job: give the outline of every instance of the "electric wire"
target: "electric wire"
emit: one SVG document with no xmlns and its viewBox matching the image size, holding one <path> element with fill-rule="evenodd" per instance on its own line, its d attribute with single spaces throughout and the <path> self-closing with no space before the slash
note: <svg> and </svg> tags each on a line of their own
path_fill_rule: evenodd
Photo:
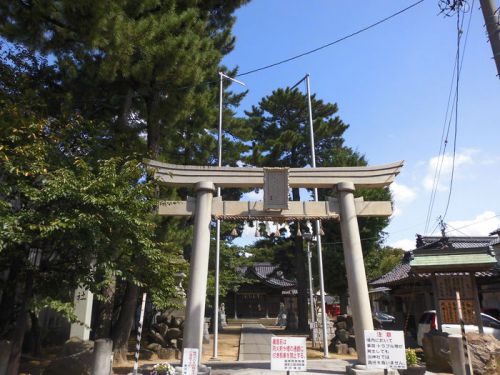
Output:
<svg viewBox="0 0 500 375">
<path fill-rule="evenodd" d="M 449 108 L 451 96 L 455 81 L 455 74 L 460 75 L 463 65 L 473 12 L 475 0 L 473 0 L 470 8 L 470 13 L 463 45 L 462 50 L 461 59 L 457 58 L 454 59 L 454 65 L 448 98 L 448 100 L 443 128 L 437 162 L 436 165 L 431 192 L 431 196 L 428 208 L 424 233 L 427 233 L 432 215 L 439 184 L 442 169 L 444 162 L 449 136 L 453 116 L 451 114 L 448 120 L 448 113 L 455 111 L 455 116 L 457 113 L 457 92 L 455 89 L 455 94 L 453 98 L 453 103 L 451 109 Z M 458 30 L 458 35 L 460 37 L 465 17 L 463 17 Z M 432 235 L 439 225 L 439 221 L 431 232 Z M 446 127 L 446 123 L 448 123 L 446 134 L 443 143 L 443 137 Z M 454 155 L 456 155 L 456 140 L 455 138 L 454 147 Z M 455 158 L 453 158 L 453 164 L 452 173 L 454 173 L 454 164 Z M 459 52 L 459 44 L 457 44 L 457 55 Z M 463 10 L 464 15 L 469 10 Z M 449 206 L 449 202 L 448 200 L 447 206 Z M 455 117 L 455 121 L 457 121 L 456 116 Z"/>
<path fill-rule="evenodd" d="M 457 70 L 456 79 L 455 106 L 454 136 L 453 145 L 452 170 L 451 169 L 450 183 L 447 201 L 445 210 L 442 216 L 442 220 L 444 221 L 448 212 L 449 207 L 451 199 L 453 188 L 455 168 L 456 156 L 457 135 L 458 131 L 458 118 L 459 96 L 460 69 Z M 456 58 L 457 60 L 457 64 L 460 64 L 460 53 L 461 33 L 462 33 L 460 21 L 460 10 L 457 14 L 457 53 Z"/>
<path fill-rule="evenodd" d="M 473 222 L 457 228 L 454 228 L 454 231 L 459 231 L 462 229 L 488 221 L 498 217 L 500 217 L 500 213 L 482 220 Z M 321 244 L 326 245 L 336 245 L 343 244 L 343 241 L 337 241 L 335 242 L 324 242 Z M 375 239 L 379 239 L 378 235 L 373 237 L 369 237 L 361 238 L 361 241 L 370 241 Z M 392 234 L 405 231 L 408 229 L 402 229 L 400 230 L 391 232 L 394 233 Z M 384 237 L 384 241 L 391 237 L 391 236 L 392 235 L 388 234 Z M 417 224 L 415 225 L 408 228 L 410 228 L 418 226 L 422 224 Z M 449 226 L 449 223 L 445 225 Z"/>
<path fill-rule="evenodd" d="M 453 100 L 451 111 L 449 109 L 450 100 L 454 85 L 455 79 L 455 74 L 459 72 L 461 68 L 461 64 L 459 64 L 459 60 L 455 57 L 453 72 L 451 81 L 445 118 L 443 126 L 443 131 L 440 143 L 440 149 L 438 156 L 431 193 L 431 198 L 428 209 L 424 233 L 427 233 L 432 215 L 432 213 L 437 195 L 442 168 L 444 163 L 451 125 L 451 122 L 453 117 L 451 113 L 455 109 L 456 99 L 456 91 Z M 436 230 L 439 224 L 439 219 L 431 233 L 432 234 Z M 469 20 L 469 27 L 472 15 L 472 11 Z M 446 136 L 443 143 L 443 137 L 446 132 Z M 462 23 L 461 27 L 463 27 L 463 18 Z M 449 120 L 448 118 L 448 114 L 450 114 Z M 449 125 L 446 127 L 446 122 Z M 467 31 L 467 37 L 468 35 L 468 29 Z"/>
<path fill-rule="evenodd" d="M 297 59 L 316 52 L 320 50 L 324 49 L 338 43 L 362 33 L 383 23 L 409 10 L 423 2 L 425 0 L 420 0 L 402 9 L 372 24 L 361 29 L 344 36 L 336 40 L 313 49 L 299 54 L 274 63 L 250 70 L 236 75 L 238 77 L 251 74 L 274 67 Z"/>
</svg>

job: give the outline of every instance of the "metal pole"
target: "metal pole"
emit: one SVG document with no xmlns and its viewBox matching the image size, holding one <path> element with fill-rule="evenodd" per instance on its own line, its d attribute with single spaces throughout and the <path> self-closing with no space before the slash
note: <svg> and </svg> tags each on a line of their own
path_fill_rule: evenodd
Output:
<svg viewBox="0 0 500 375">
<path fill-rule="evenodd" d="M 214 320 L 213 324 L 214 330 L 213 354 L 212 358 L 217 360 L 218 354 L 218 332 L 219 298 L 219 280 L 220 246 L 220 222 L 219 218 L 216 222 L 216 243 L 215 266 L 215 284 L 214 309 Z M 222 167 L 222 127 L 223 105 L 223 74 L 219 72 L 220 78 L 220 87 L 219 110 L 218 144 L 218 166 Z M 217 196 L 221 196 L 221 191 L 220 187 L 217 187 Z"/>
<path fill-rule="evenodd" d="M 466 334 L 465 329 L 465 324 L 463 318 L 461 304 L 460 295 L 459 291 L 456 291 L 456 299 L 458 314 L 459 321 L 461 329 L 462 341 L 463 349 L 466 363 L 464 363 L 465 371 L 466 375 L 473 375 L 473 371 L 470 354 L 468 346 Z"/>
<path fill-rule="evenodd" d="M 313 285 L 313 280 L 311 264 L 311 257 L 312 255 L 310 249 L 310 242 L 308 239 L 307 244 L 307 256 L 308 262 L 309 282 L 310 303 L 311 321 L 313 324 L 315 321 L 314 306 Z"/>
<path fill-rule="evenodd" d="M 480 0 L 480 4 L 485 22 L 488 35 L 493 53 L 493 57 L 495 61 L 497 69 L 497 74 L 500 79 L 500 10 L 496 5 L 495 0 Z"/>
<path fill-rule="evenodd" d="M 215 264 L 216 262 L 215 271 L 215 286 L 214 309 L 214 333 L 213 354 L 212 359 L 217 359 L 218 355 L 218 340 L 219 294 L 219 279 L 220 247 L 220 220 L 216 220 L 216 245 Z M 244 83 L 219 72 L 220 80 L 219 114 L 218 141 L 218 166 L 222 167 L 222 133 L 223 111 L 223 83 L 224 77 L 245 87 Z M 217 187 L 217 196 L 221 197 L 221 191 L 220 187 Z"/>
<path fill-rule="evenodd" d="M 320 221 L 316 220 L 317 249 L 319 276 L 321 302 L 323 337 L 324 358 L 328 358 L 328 345 L 326 312 L 325 303 L 324 281 L 323 272 L 322 251 L 321 234 L 320 236 L 321 228 Z M 311 157 L 312 168 L 316 168 L 315 151 L 314 133 L 312 111 L 312 107 L 310 89 L 310 75 L 306 73 L 306 81 L 309 115 L 310 135 Z M 318 202 L 318 193 L 317 188 L 314 188 L 314 201 Z"/>
<path fill-rule="evenodd" d="M 146 299 L 146 293 L 143 293 L 142 300 L 140 315 L 139 324 L 137 328 L 137 336 L 136 345 L 135 360 L 133 370 L 133 375 L 137 375 L 138 371 L 138 365 L 140 349 L 141 340 L 143 324 L 144 315 Z"/>
</svg>

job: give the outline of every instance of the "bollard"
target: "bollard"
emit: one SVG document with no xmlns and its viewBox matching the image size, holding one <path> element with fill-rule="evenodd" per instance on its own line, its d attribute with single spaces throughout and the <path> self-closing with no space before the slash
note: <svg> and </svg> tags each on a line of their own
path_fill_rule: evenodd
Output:
<svg viewBox="0 0 500 375">
<path fill-rule="evenodd" d="M 461 334 L 453 334 L 448 336 L 449 350 L 449 359 L 454 375 L 467 375 L 466 367 L 467 367 L 464 354 L 464 348 Z"/>
<path fill-rule="evenodd" d="M 112 353 L 113 343 L 111 339 L 99 339 L 94 342 L 93 361 L 93 366 L 92 375 L 110 375 L 112 372 Z"/>
</svg>

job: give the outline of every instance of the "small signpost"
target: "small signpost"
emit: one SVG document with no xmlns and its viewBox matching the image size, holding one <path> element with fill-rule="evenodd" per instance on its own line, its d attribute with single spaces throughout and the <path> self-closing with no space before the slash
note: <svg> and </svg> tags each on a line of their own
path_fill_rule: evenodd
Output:
<svg viewBox="0 0 500 375">
<path fill-rule="evenodd" d="M 366 362 L 367 368 L 394 369 L 407 369 L 405 350 L 404 337 L 403 331 L 368 330 L 365 330 L 365 342 Z"/>
<path fill-rule="evenodd" d="M 297 372 L 301 371 L 305 373 L 307 365 L 306 338 L 302 337 L 292 337 L 276 336 L 271 338 L 271 371 L 285 371 L 288 373 L 291 371 Z"/>
<path fill-rule="evenodd" d="M 198 371 L 199 354 L 199 350 L 196 348 L 183 348 L 182 367 L 182 375 L 197 375 Z"/>
</svg>

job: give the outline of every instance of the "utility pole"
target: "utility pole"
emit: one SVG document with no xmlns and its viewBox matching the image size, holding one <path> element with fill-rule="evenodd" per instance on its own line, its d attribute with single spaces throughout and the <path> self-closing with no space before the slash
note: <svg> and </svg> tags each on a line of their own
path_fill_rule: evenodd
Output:
<svg viewBox="0 0 500 375">
<path fill-rule="evenodd" d="M 495 0 L 480 0 L 480 4 L 484 18 L 487 31 L 493 53 L 493 57 L 495 61 L 497 69 L 497 75 L 500 79 L 500 16 L 499 18 L 500 8 L 496 4 Z"/>
</svg>

